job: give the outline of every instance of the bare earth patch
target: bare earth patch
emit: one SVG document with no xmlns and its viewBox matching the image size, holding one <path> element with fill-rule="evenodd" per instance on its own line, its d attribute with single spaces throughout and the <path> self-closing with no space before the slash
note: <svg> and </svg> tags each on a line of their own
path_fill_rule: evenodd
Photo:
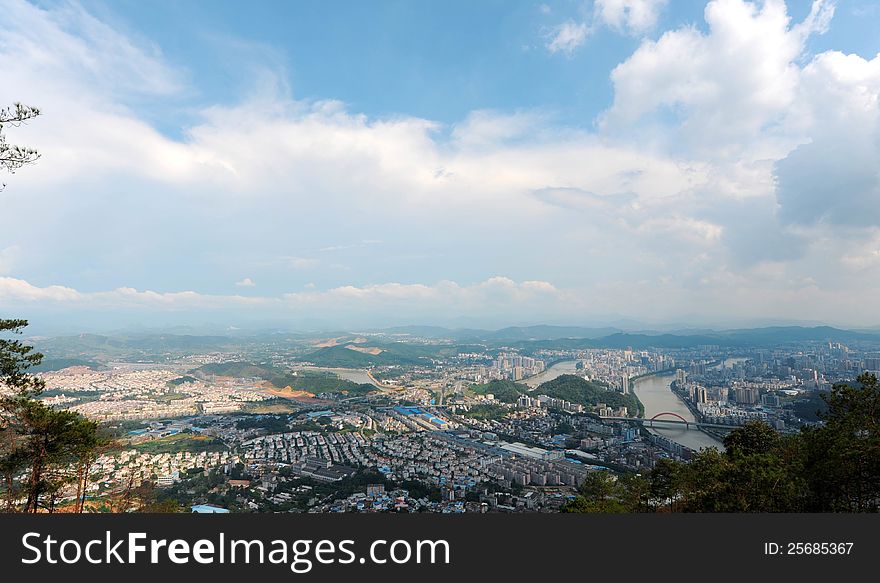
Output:
<svg viewBox="0 0 880 583">
<path fill-rule="evenodd" d="M 292 399 L 313 398 L 314 394 L 301 390 L 296 390 L 289 386 L 287 386 L 281 389 L 275 388 L 267 389 L 268 393 L 274 396 L 283 398 Z"/>
<path fill-rule="evenodd" d="M 348 348 L 347 349 L 362 353 L 373 355 L 378 355 L 385 351 L 384 350 L 376 347 L 364 347 L 349 345 L 345 347 Z"/>
</svg>

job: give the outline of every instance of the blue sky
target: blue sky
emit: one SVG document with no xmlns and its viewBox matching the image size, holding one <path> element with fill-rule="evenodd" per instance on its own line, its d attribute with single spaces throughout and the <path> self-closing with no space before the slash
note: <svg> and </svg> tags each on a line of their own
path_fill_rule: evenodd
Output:
<svg viewBox="0 0 880 583">
<path fill-rule="evenodd" d="M 872 300 L 880 286 L 880 113 L 880 9 L 875 1 L 569 0 L 558 2 L 263 2 L 244 8 L 240 2 L 33 2 L 0 0 L 5 19 L 0 26 L 0 100 L 38 105 L 45 114 L 25 127 L 8 129 L 8 140 L 40 148 L 40 163 L 3 179 L 8 185 L 0 197 L 0 314 L 30 317 L 35 323 L 65 322 L 74 327 L 213 322 L 271 322 L 339 326 L 432 323 L 499 326 L 514 323 L 605 323 L 628 317 L 652 324 L 730 325 L 788 320 L 871 326 L 880 323 L 880 310 Z"/>
<path fill-rule="evenodd" d="M 544 49 L 545 37 L 560 19 L 581 16 L 581 3 L 566 2 L 547 14 L 535 2 L 393 2 L 286 2 L 258 5 L 244 15 L 239 2 L 148 3 L 134 2 L 89 5 L 99 14 L 109 10 L 127 26 L 137 22 L 135 31 L 159 44 L 169 61 L 183 65 L 197 92 L 193 101 L 236 102 L 248 88 L 256 62 L 282 77 L 297 99 L 340 99 L 354 110 L 374 116 L 412 115 L 451 124 L 477 109 L 545 108 L 578 125 L 588 125 L 612 96 L 607 72 L 638 44 L 636 38 L 606 33 L 593 49 L 559 59 Z"/>
<path fill-rule="evenodd" d="M 247 94 L 256 62 L 283 78 L 298 99 L 339 99 L 357 111 L 373 116 L 391 116 L 403 113 L 452 124 L 476 109 L 544 108 L 566 124 L 589 128 L 614 97 L 608 72 L 637 48 L 643 37 L 620 33 L 612 28 L 600 28 L 575 51 L 562 57 L 546 50 L 547 41 L 561 22 L 590 20 L 590 1 L 541 2 L 500 0 L 433 2 L 428 1 L 346 2 L 264 2 L 247 9 L 235 1 L 149 2 L 129 1 L 85 2 L 83 6 L 133 37 L 158 46 L 169 63 L 180 67 L 191 86 L 190 104 L 235 103 Z M 835 13 L 835 27 L 809 41 L 810 51 L 834 49 L 872 56 L 880 50 L 880 17 L 871 2 L 846 2 Z M 705 30 L 703 0 L 681 0 L 665 5 L 652 32 L 689 24 Z M 801 20 L 809 13 L 810 2 L 789 2 L 791 18 Z M 162 123 L 169 110 L 163 106 L 156 121 L 172 134 L 180 132 L 181 123 Z"/>
</svg>

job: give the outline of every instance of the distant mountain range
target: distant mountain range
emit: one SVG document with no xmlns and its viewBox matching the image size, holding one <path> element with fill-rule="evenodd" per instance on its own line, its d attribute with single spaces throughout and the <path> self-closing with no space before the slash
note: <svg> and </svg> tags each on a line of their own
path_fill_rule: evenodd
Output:
<svg viewBox="0 0 880 583">
<path fill-rule="evenodd" d="M 825 326 L 779 326 L 715 331 L 703 329 L 679 330 L 672 333 L 652 331 L 626 332 L 616 328 L 599 328 L 538 325 L 523 327 L 509 327 L 498 330 L 456 329 L 428 326 L 408 326 L 385 329 L 380 332 L 391 335 L 404 335 L 436 339 L 445 338 L 457 341 L 526 341 L 535 342 L 565 340 L 594 340 L 590 344 L 612 348 L 624 346 L 685 347 L 703 344 L 733 346 L 767 346 L 793 342 L 824 341 L 846 342 L 859 341 L 880 341 L 880 329 L 855 331 Z"/>
<path fill-rule="evenodd" d="M 423 363 L 430 359 L 447 357 L 461 351 L 478 351 L 486 349 L 517 348 L 524 350 L 594 348 L 670 349 L 714 345 L 730 348 L 768 347 L 807 342 L 880 343 L 880 330 L 848 330 L 825 326 L 783 326 L 715 331 L 709 330 L 685 330 L 674 333 L 662 333 L 653 331 L 625 332 L 612 328 L 596 328 L 540 325 L 496 330 L 462 329 L 453 330 L 430 326 L 406 326 L 371 332 L 369 338 L 359 338 L 352 332 L 307 335 L 275 332 L 242 336 L 155 334 L 140 334 L 109 336 L 91 334 L 32 339 L 37 349 L 52 359 L 79 359 L 85 365 L 95 365 L 93 361 L 142 357 L 151 358 L 189 353 L 259 348 L 268 345 L 299 345 L 304 359 L 325 366 L 358 367 L 387 364 L 410 364 Z M 316 348 L 314 340 L 329 338 L 339 339 L 335 345 Z M 418 338 L 429 339 L 430 343 L 411 342 Z M 47 362 L 48 369 L 55 363 Z"/>
<path fill-rule="evenodd" d="M 377 332 L 392 335 L 405 335 L 435 339 L 444 338 L 455 340 L 550 340 L 566 338 L 599 338 L 623 331 L 619 328 L 607 327 L 597 328 L 570 326 L 536 325 L 521 327 L 508 327 L 497 330 L 467 329 L 451 329 L 434 326 L 405 326 L 383 329 Z"/>
</svg>

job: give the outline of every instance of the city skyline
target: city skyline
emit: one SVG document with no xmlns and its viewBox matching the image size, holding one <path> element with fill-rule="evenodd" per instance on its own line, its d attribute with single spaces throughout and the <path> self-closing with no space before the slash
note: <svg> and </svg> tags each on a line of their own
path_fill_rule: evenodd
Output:
<svg viewBox="0 0 880 583">
<path fill-rule="evenodd" d="M 140 5 L 136 2 L 35 2 L 1 0 L 0 53 L 4 61 L 0 105 L 22 102 L 42 109 L 38 119 L 3 131 L 9 141 L 40 150 L 38 163 L 3 178 L 0 242 L 0 312 L 43 326 L 77 329 L 272 322 L 340 327 L 422 324 L 491 327 L 537 323 L 603 325 L 629 320 L 652 326 L 747 326 L 788 322 L 871 328 L 880 324 L 880 175 L 880 13 L 875 3 L 855 1 L 790 2 L 615 0 L 424 5 L 277 5 L 245 14 L 233 3 Z"/>
</svg>

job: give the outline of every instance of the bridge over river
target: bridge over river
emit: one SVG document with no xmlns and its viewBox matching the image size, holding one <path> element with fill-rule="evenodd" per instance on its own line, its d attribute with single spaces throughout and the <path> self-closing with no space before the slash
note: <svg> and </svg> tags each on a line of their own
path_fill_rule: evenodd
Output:
<svg viewBox="0 0 880 583">
<path fill-rule="evenodd" d="M 681 429 L 683 425 L 686 430 L 702 428 L 731 431 L 737 428 L 737 426 L 691 421 L 685 419 L 676 413 L 668 412 L 661 412 L 649 418 L 615 417 L 602 417 L 606 420 L 635 422 L 649 428 L 664 429 L 676 428 Z"/>
<path fill-rule="evenodd" d="M 633 390 L 645 407 L 645 419 L 633 419 L 634 421 L 642 423 L 659 414 L 670 413 L 681 419 L 678 423 L 656 419 L 650 424 L 645 424 L 649 431 L 663 436 L 694 450 L 712 447 L 723 449 L 723 445 L 719 440 L 703 431 L 687 405 L 671 390 L 670 386 L 675 377 L 673 373 L 662 373 L 645 376 L 634 380 L 632 384 Z M 564 374 L 578 374 L 575 360 L 558 362 L 540 374 L 524 380 L 523 383 L 534 389 L 542 383 Z M 730 430 L 730 426 L 718 426 L 706 425 L 705 428 L 725 429 Z M 664 419 L 671 416 L 663 415 Z"/>
<path fill-rule="evenodd" d="M 645 419 L 630 419 L 642 423 L 651 432 L 663 436 L 694 450 L 712 447 L 723 449 L 723 444 L 714 437 L 701 430 L 701 428 L 707 428 L 731 430 L 731 426 L 698 423 L 690 409 L 669 387 L 675 378 L 674 373 L 650 375 L 636 379 L 632 384 L 633 390 L 645 407 Z"/>
</svg>

